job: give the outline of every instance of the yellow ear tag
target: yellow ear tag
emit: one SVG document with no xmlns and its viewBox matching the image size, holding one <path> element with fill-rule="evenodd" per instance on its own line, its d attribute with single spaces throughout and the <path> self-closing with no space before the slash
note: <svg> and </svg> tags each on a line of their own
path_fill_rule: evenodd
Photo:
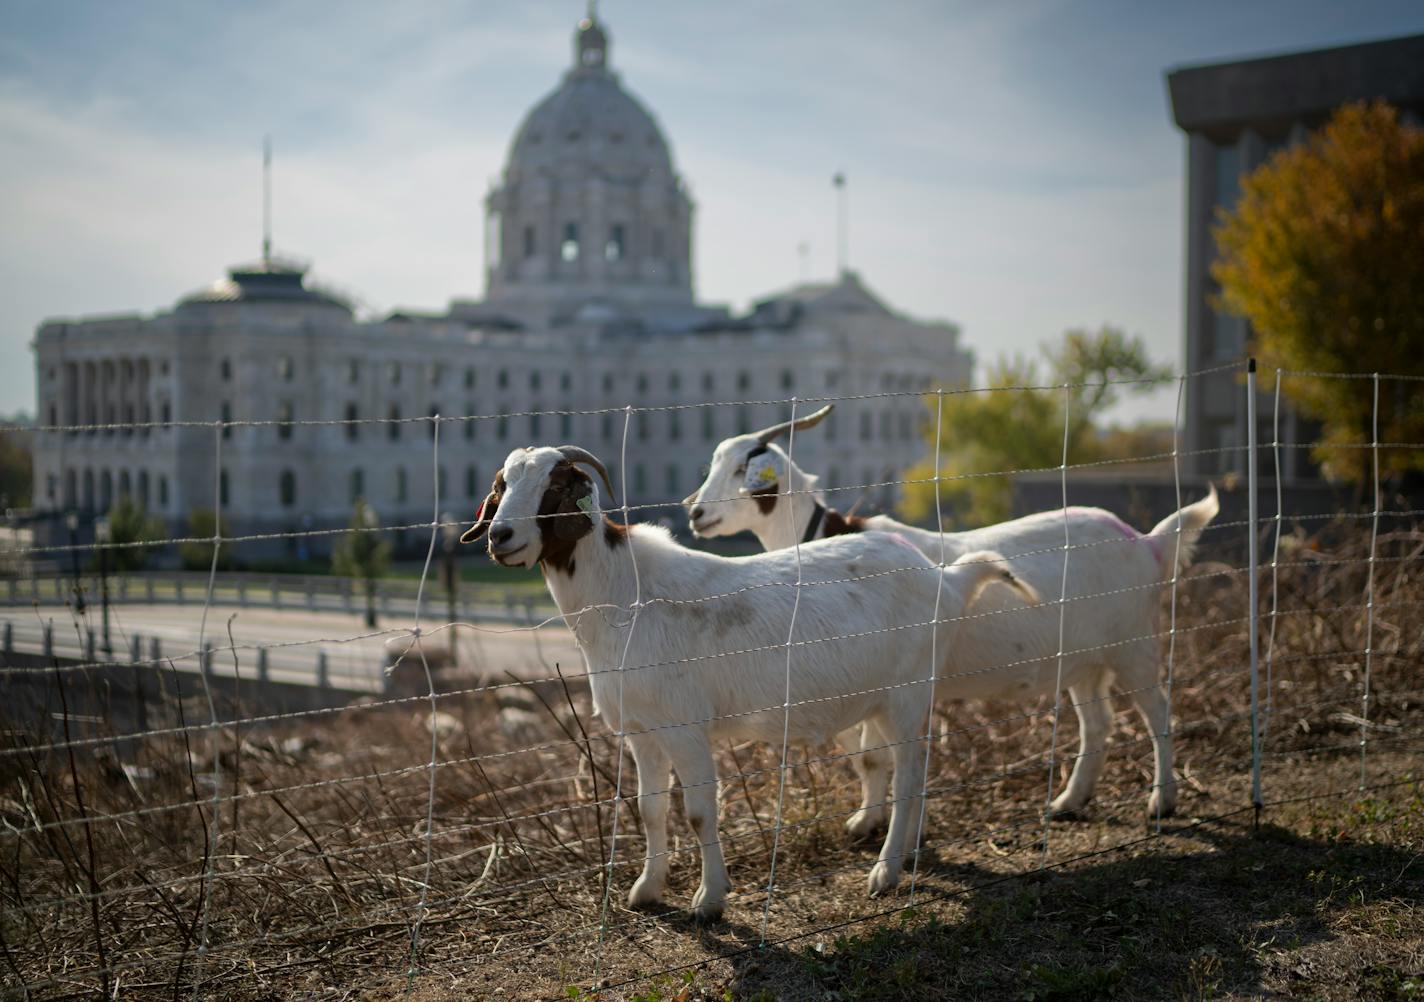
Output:
<svg viewBox="0 0 1424 1002">
<path fill-rule="evenodd" d="M 768 455 L 755 457 L 749 462 L 744 482 L 746 489 L 751 491 L 764 489 L 775 485 L 779 478 L 774 459 Z"/>
</svg>

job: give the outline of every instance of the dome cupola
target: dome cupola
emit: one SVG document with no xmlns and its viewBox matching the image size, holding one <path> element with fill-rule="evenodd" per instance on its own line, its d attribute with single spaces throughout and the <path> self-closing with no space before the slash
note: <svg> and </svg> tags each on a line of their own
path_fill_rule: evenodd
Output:
<svg viewBox="0 0 1424 1002">
<path fill-rule="evenodd" d="M 574 317 L 588 301 L 612 303 L 635 313 L 645 308 L 682 307 L 692 304 L 690 258 L 692 202 L 674 168 L 670 149 L 654 116 L 624 88 L 609 63 L 609 34 L 592 5 L 574 33 L 573 62 L 557 88 L 534 106 L 517 129 L 501 179 L 487 197 L 486 249 L 488 300 L 506 310 L 556 322 Z"/>
</svg>

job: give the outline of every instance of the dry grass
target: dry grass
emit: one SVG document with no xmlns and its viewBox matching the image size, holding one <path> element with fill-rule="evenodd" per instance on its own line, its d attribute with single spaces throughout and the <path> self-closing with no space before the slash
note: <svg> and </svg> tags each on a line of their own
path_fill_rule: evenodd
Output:
<svg viewBox="0 0 1424 1002">
<path fill-rule="evenodd" d="M 1359 794 L 1366 538 L 1336 527 L 1314 540 L 1296 536 L 1283 554 L 1264 786 L 1269 806 L 1256 832 L 1250 807 L 1244 575 L 1212 562 L 1196 567 L 1179 594 L 1174 696 L 1182 811 L 1160 830 L 1143 814 L 1151 775 L 1148 736 L 1122 699 L 1099 798 L 1078 820 L 1042 828 L 1051 707 L 994 704 L 948 707 L 933 753 L 930 806 L 913 910 L 908 893 L 869 902 L 863 888 L 874 849 L 846 845 L 840 826 L 859 788 L 836 748 L 794 749 L 775 895 L 763 944 L 762 925 L 779 752 L 756 744 L 722 749 L 722 835 L 735 888 L 725 922 L 700 929 L 683 912 L 696 880 L 696 846 L 676 816 L 671 906 L 656 913 L 628 911 L 621 902 L 641 862 L 637 820 L 623 807 L 607 920 L 600 936 L 616 745 L 593 720 L 586 693 L 544 686 L 532 715 L 507 709 L 518 687 L 439 701 L 439 761 L 431 800 L 429 704 L 424 699 L 221 730 L 196 730 L 68 750 L 28 751 L 51 736 L 31 720 L 12 720 L 0 769 L 0 897 L 6 983 L 34 985 L 31 996 L 175 997 L 198 985 L 203 996 L 274 998 L 302 995 L 567 997 L 606 984 L 613 998 L 895 998 L 923 995 L 1031 998 L 1208 998 L 1273 991 L 1364 998 L 1416 997 L 1421 990 L 1420 805 L 1415 756 L 1421 736 L 1421 533 L 1398 531 L 1381 537 L 1377 567 L 1366 794 Z M 207 721 L 208 705 L 173 679 L 150 727 Z M 93 697 L 72 679 L 56 720 L 78 735 Z M 1076 747 L 1070 723 L 1055 754 L 1060 783 Z M 412 977 L 412 926 L 420 918 L 420 944 Z"/>
</svg>

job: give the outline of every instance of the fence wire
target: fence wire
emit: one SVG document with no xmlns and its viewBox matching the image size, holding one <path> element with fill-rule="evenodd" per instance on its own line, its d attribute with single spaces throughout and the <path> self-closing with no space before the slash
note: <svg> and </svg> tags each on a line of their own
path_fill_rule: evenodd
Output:
<svg viewBox="0 0 1424 1002">
<path fill-rule="evenodd" d="M 196 618 L 196 642 L 159 653 L 152 611 L 84 586 L 78 560 L 151 544 L 121 541 L 13 546 L 10 558 L 75 567 L 11 581 L 0 682 L 10 690 L 0 751 L 0 926 L 13 987 L 26 997 L 71 992 L 210 995 L 256 973 L 271 980 L 318 968 L 402 980 L 408 993 L 428 978 L 508 971 L 517 956 L 586 991 L 615 993 L 705 963 L 826 933 L 1218 823 L 1250 809 L 1226 791 L 1249 770 L 1256 810 L 1393 789 L 1394 755 L 1416 752 L 1424 648 L 1398 621 L 1423 607 L 1421 510 L 1383 493 L 1380 453 L 1422 445 L 1380 441 L 1380 384 L 1413 376 L 1275 371 L 1270 440 L 1183 450 L 1176 431 L 1190 380 L 1239 374 L 1239 365 L 1179 374 L 1171 452 L 1073 462 L 1070 446 L 1072 385 L 1006 388 L 1062 392 L 1064 425 L 1061 463 L 1027 470 L 943 471 L 945 397 L 993 390 L 950 390 L 474 415 L 320 421 L 192 421 L 35 429 L 61 435 L 171 427 L 210 429 L 214 436 L 214 534 L 167 541 L 212 547 L 200 612 L 189 618 L 178 591 L 176 625 Z M 623 415 L 619 469 L 629 470 L 631 426 L 638 412 L 761 405 L 789 407 L 785 468 L 796 469 L 797 419 L 821 404 L 897 397 L 922 399 L 932 412 L 932 475 L 801 488 L 790 471 L 769 516 L 788 523 L 795 575 L 706 593 L 663 595 L 643 577 L 636 542 L 626 544 L 633 597 L 514 617 L 482 605 L 429 626 L 428 579 L 439 539 L 463 524 L 444 515 L 441 427 L 529 415 Z M 223 441 L 231 427 L 428 423 L 434 503 L 430 521 L 227 535 L 222 528 Z M 304 636 L 247 643 L 209 641 L 209 618 L 223 602 L 221 555 L 241 543 L 428 530 L 409 627 L 334 630 L 301 610 L 275 611 Z M 1057 474 L 1062 539 L 989 558 L 1011 570 L 1036 558 L 1055 567 L 1057 587 L 1039 602 L 1056 617 L 1056 637 L 1031 656 L 1023 602 L 944 610 L 946 573 L 967 572 L 948 558 L 944 486 L 1022 473 Z M 1255 458 L 1269 445 L 1276 508 L 1269 516 L 1212 520 L 1189 571 L 1180 559 L 1193 542 L 1134 531 L 1077 541 L 1087 509 L 1069 508 L 1070 477 L 1137 463 L 1169 463 L 1177 512 L 1183 509 L 1183 460 Z M 928 489 L 935 505 L 925 562 L 805 579 L 802 561 L 818 548 L 798 522 L 807 500 L 819 521 L 834 499 L 889 487 Z M 725 906 L 733 923 L 760 912 L 752 946 L 672 962 L 649 955 L 638 938 L 698 915 L 679 869 L 654 915 L 617 904 L 627 875 L 724 852 L 735 882 Z M 1370 442 L 1282 442 L 1283 379 L 1372 379 Z M 651 721 L 630 719 L 626 699 L 679 677 L 683 686 L 752 661 L 778 665 L 784 699 Z M 1287 511 L 1286 451 L 1370 450 L 1371 510 Z M 837 921 L 803 918 L 805 895 L 828 892 L 856 911 L 872 861 L 829 831 L 870 812 L 911 819 L 878 859 L 905 873 L 901 898 Z M 666 631 L 664 612 L 707 623 L 714 603 L 755 602 L 793 588 L 783 641 L 706 625 L 663 657 L 632 654 Z M 853 702 L 881 706 L 905 696 L 924 703 L 923 724 L 899 739 L 862 724 L 854 747 L 829 748 L 830 733 L 806 741 L 791 717 Z M 836 645 L 872 643 L 889 657 L 922 634 L 928 664 L 893 682 L 873 665 L 833 690 L 797 698 L 795 688 Z M 904 622 L 823 622 L 825 597 L 922 581 L 932 614 Z M 1079 789 L 1079 775 L 1102 792 L 1084 808 L 1108 817 L 1150 806 L 1148 831 L 1084 852 L 1053 796 Z M 730 738 L 710 776 L 671 774 L 661 743 L 680 733 L 729 734 L 767 714 L 780 718 L 781 743 Z M 639 847 L 634 832 L 676 792 L 713 807 L 713 827 Z M 571 652 L 585 618 L 622 632 L 616 661 L 564 667 L 543 645 Z M 1292 795 L 1291 768 L 1358 757 L 1350 789 Z M 333 685 L 326 648 L 347 649 L 359 661 L 377 641 L 384 651 L 365 691 Z M 1108 686 L 1105 667 L 1147 644 L 1164 663 L 1150 683 Z M 931 861 L 964 852 L 993 859 L 1002 873 L 958 887 Z M 625 526 L 676 505 L 632 497 L 627 478 L 610 504 Z M 1162 773 L 1161 747 L 1225 747 L 1204 776 L 1186 761 Z M 922 770 L 915 784 L 871 787 L 888 757 Z M 1128 568 L 1144 541 L 1170 573 L 1132 582 Z M 957 645 L 1015 633 L 986 661 L 966 662 Z M 1270 589 L 1262 672 L 1253 658 L 1263 603 L 1249 600 L 1259 582 Z M 1179 785 L 1194 796 L 1191 822 L 1165 824 Z M 1124 622 L 1082 644 L 1083 623 L 1116 610 Z M 607 674 L 614 696 L 605 721 L 589 691 Z M 553 533 L 554 512 L 508 517 Z M 1269 574 L 1255 564 L 1257 537 L 1270 532 Z M 1081 722 L 1077 744 L 1058 727 L 1065 707 Z M 103 657 L 95 637 L 94 591 L 103 610 Z M 1016 693 L 995 691 L 998 678 L 1030 678 Z M 1117 696 L 1139 707 L 1138 723 L 1114 711 Z M 744 491 L 702 504 L 753 504 Z M 128 655 L 110 652 L 110 618 Z M 1163 696 L 1165 722 L 1142 708 Z M 272 669 L 269 657 L 315 657 Z M 630 754 L 639 790 L 625 795 Z M 353 615 L 350 586 L 343 606 L 322 615 Z M 411 668 L 412 692 L 391 688 Z M 288 705 L 273 706 L 279 673 Z M 1369 518 L 1368 545 L 1352 526 Z"/>
</svg>

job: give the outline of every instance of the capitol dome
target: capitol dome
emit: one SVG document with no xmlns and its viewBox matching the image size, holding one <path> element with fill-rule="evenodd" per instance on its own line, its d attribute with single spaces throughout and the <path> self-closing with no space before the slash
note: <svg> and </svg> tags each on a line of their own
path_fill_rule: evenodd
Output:
<svg viewBox="0 0 1424 1002">
<path fill-rule="evenodd" d="M 691 307 L 693 300 L 690 261 L 692 206 L 659 125 L 651 113 L 626 90 L 610 67 L 608 30 L 592 11 L 575 29 L 573 61 L 557 88 L 530 110 L 516 131 L 502 175 L 487 197 L 486 261 L 489 304 L 537 323 L 577 322 L 589 302 L 607 304 L 626 316 Z"/>
</svg>

